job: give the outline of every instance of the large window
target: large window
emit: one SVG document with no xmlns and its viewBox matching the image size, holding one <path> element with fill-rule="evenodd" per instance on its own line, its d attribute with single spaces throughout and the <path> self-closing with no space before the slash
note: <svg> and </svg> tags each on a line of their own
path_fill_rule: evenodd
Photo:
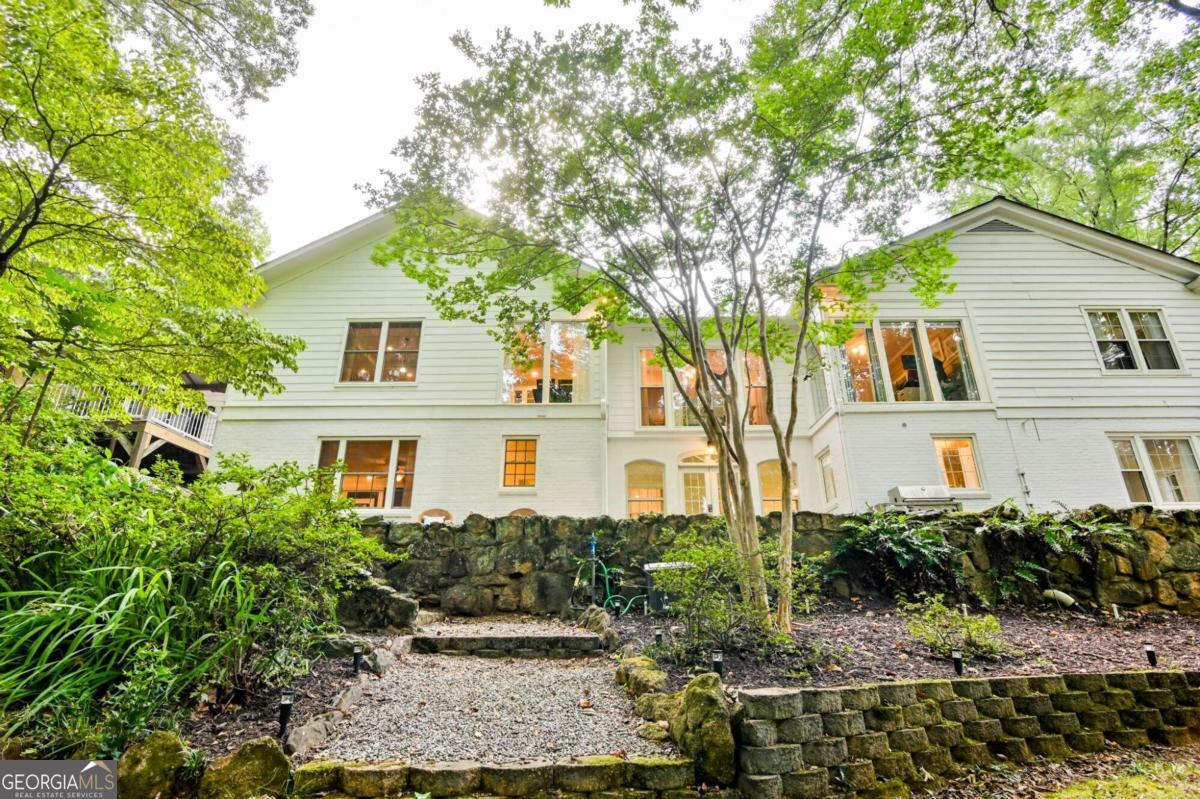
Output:
<svg viewBox="0 0 1200 799">
<path fill-rule="evenodd" d="M 411 508 L 415 469 L 417 441 L 409 439 L 383 440 L 352 440 L 338 439 L 321 441 L 318 464 L 322 468 L 329 468 L 340 460 L 344 465 L 338 477 L 338 490 L 342 495 L 351 499 L 360 508 Z"/>
<path fill-rule="evenodd" d="M 1164 317 L 1160 311 L 1140 309 L 1096 309 L 1086 311 L 1102 366 L 1107 371 L 1164 370 L 1179 370 L 1179 362 L 1172 340 L 1167 330 Z"/>
<path fill-rule="evenodd" d="M 1114 450 L 1130 501 L 1137 503 L 1148 502 L 1159 504 L 1200 503 L 1200 474 L 1192 439 L 1187 437 L 1128 436 L 1112 438 Z"/>
<path fill-rule="evenodd" d="M 666 426 L 666 413 L 664 375 L 662 365 L 657 363 L 654 349 L 642 349 L 639 354 L 640 366 L 640 422 L 642 426 Z"/>
<path fill-rule="evenodd" d="M 652 461 L 641 460 L 628 463 L 625 468 L 627 492 L 627 505 L 629 517 L 634 518 L 646 513 L 662 514 L 664 510 L 664 498 L 665 468 L 663 464 Z"/>
<path fill-rule="evenodd" d="M 537 439 L 514 438 L 505 440 L 503 487 L 536 487 L 536 467 Z"/>
<path fill-rule="evenodd" d="M 550 322 L 542 329 L 540 339 L 527 338 L 523 352 L 518 356 L 506 355 L 503 372 L 503 398 L 505 402 L 523 404 L 588 402 L 590 398 L 592 351 L 586 332 L 586 322 Z"/>
<path fill-rule="evenodd" d="M 773 460 L 760 463 L 758 467 L 761 498 L 762 502 L 762 513 L 782 512 L 784 492 L 780 461 Z M 794 463 L 792 468 L 793 486 L 792 491 L 786 492 L 791 498 L 791 506 L 793 511 L 799 510 L 798 492 L 794 487 L 796 469 Z"/>
<path fill-rule="evenodd" d="M 934 437 L 934 444 L 943 481 L 947 487 L 968 490 L 977 490 L 983 488 L 976 458 L 973 439 L 965 437 Z"/>
<path fill-rule="evenodd" d="M 672 385 L 672 425 L 677 426 L 700 426 L 699 419 L 676 387 Z M 698 407 L 699 376 L 696 367 L 685 365 L 675 369 L 678 380 L 688 398 Z M 705 353 L 710 368 L 720 380 L 727 376 L 727 368 L 724 350 L 710 349 Z M 714 405 L 720 405 L 720 398 L 715 390 L 710 394 Z"/>
<path fill-rule="evenodd" d="M 765 425 L 769 424 L 767 405 L 767 381 L 765 365 L 761 356 L 754 353 L 747 352 L 745 356 L 747 383 L 747 399 L 749 414 L 749 425 Z"/>
<path fill-rule="evenodd" d="M 822 362 L 816 347 L 810 344 L 805 347 L 806 379 L 809 383 L 813 407 L 814 420 L 820 418 L 830 407 L 828 388 Z"/>
<path fill-rule="evenodd" d="M 416 381 L 421 329 L 421 322 L 391 322 L 351 322 L 348 327 L 339 380 L 344 383 L 365 382 L 404 383 Z"/>
<path fill-rule="evenodd" d="M 947 402 L 974 401 L 980 398 L 961 322 L 938 320 L 884 320 L 856 328 L 840 351 L 845 400 L 854 403 L 943 401 Z"/>
</svg>

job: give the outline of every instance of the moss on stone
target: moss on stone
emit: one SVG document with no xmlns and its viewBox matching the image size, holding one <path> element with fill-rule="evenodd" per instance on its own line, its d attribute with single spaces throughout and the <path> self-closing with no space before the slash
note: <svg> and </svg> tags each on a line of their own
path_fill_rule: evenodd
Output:
<svg viewBox="0 0 1200 799">
<path fill-rule="evenodd" d="M 123 799 L 152 799 L 160 795 L 165 796 L 170 794 L 178 772 L 184 763 L 185 748 L 181 739 L 172 732 L 156 731 L 131 747 L 123 754 L 118 763 L 118 790 Z"/>
<path fill-rule="evenodd" d="M 295 771 L 293 778 L 293 792 L 297 795 L 303 797 L 326 793 L 337 788 L 341 785 L 342 771 L 345 764 L 339 761 L 314 761 L 300 766 Z"/>
<path fill-rule="evenodd" d="M 264 796 L 283 797 L 290 775 L 290 764 L 278 742 L 270 738 L 264 737 L 245 744 L 235 753 L 215 760 L 204 773 L 199 786 L 199 799 L 241 799 Z"/>
<path fill-rule="evenodd" d="M 679 710 L 670 720 L 670 734 L 683 753 L 695 761 L 698 778 L 703 782 L 730 785 L 735 777 L 735 744 L 732 731 L 731 710 L 719 678 L 716 674 L 709 673 L 696 676 L 682 692 Z"/>
</svg>

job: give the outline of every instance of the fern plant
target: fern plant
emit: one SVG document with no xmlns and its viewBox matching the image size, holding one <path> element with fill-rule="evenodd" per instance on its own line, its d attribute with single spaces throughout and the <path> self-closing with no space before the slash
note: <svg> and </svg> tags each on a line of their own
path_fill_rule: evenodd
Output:
<svg viewBox="0 0 1200 799">
<path fill-rule="evenodd" d="M 833 575 L 853 576 L 857 579 L 895 594 L 914 590 L 957 591 L 962 583 L 958 563 L 962 552 L 949 543 L 941 530 L 927 520 L 901 513 L 877 510 L 858 519 L 848 520 L 842 528 L 846 535 L 835 545 Z"/>
</svg>

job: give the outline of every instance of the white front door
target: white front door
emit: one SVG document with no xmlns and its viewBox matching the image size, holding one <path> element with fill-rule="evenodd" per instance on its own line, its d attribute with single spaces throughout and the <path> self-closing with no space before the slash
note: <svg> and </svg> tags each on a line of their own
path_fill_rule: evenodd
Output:
<svg viewBox="0 0 1200 799">
<path fill-rule="evenodd" d="M 684 513 L 688 515 L 703 514 L 716 515 L 719 511 L 720 503 L 718 485 L 718 472 L 716 468 L 684 468 L 680 470 L 682 481 L 682 490 Z"/>
</svg>

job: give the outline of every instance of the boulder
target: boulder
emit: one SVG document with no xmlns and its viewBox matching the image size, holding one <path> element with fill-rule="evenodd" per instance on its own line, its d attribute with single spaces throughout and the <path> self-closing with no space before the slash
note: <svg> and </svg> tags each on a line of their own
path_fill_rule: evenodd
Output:
<svg viewBox="0 0 1200 799">
<path fill-rule="evenodd" d="M 720 679 L 714 672 L 696 676 L 682 692 L 679 709 L 671 718 L 669 725 L 671 737 L 683 753 L 695 761 L 698 781 L 729 786 L 735 778 L 735 745 L 732 728 L 730 704 L 726 698 Z"/>
<path fill-rule="evenodd" d="M 325 657 L 330 658 L 352 658 L 355 646 L 362 646 L 362 653 L 368 653 L 372 650 L 373 646 L 370 640 L 362 636 L 338 634 L 331 634 L 318 639 L 314 645 L 315 650 Z"/>
<path fill-rule="evenodd" d="M 315 748 L 322 747 L 336 730 L 337 724 L 345 717 L 341 711 L 335 710 L 315 716 L 306 722 L 291 729 L 288 734 L 285 744 L 285 752 L 302 758 Z"/>
<path fill-rule="evenodd" d="M 284 797 L 290 773 L 290 763 L 278 743 L 270 738 L 264 737 L 245 744 L 233 754 L 218 759 L 211 763 L 201 779 L 199 790 L 199 799 L 242 799 L 265 796 Z"/>
<path fill-rule="evenodd" d="M 448 589 L 441 595 L 441 606 L 447 613 L 459 615 L 476 616 L 481 616 L 492 612 L 494 607 L 493 595 L 491 591 L 485 588 L 463 584 L 455 584 Z"/>
<path fill-rule="evenodd" d="M 155 731 L 139 742 L 134 744 L 123 754 L 118 762 L 118 792 L 125 799 L 149 799 L 171 796 L 177 773 L 184 763 L 185 747 L 181 739 L 172 732 Z"/>
<path fill-rule="evenodd" d="M 373 580 L 359 590 L 343 598 L 339 603 L 337 612 L 339 620 L 347 629 L 383 629 L 410 630 L 420 606 L 415 599 L 404 595 L 383 581 Z"/>
<path fill-rule="evenodd" d="M 389 670 L 396 662 L 396 657 L 390 650 L 384 649 L 376 649 L 367 655 L 364 659 L 364 664 L 367 670 L 376 675 L 381 676 Z"/>
</svg>

